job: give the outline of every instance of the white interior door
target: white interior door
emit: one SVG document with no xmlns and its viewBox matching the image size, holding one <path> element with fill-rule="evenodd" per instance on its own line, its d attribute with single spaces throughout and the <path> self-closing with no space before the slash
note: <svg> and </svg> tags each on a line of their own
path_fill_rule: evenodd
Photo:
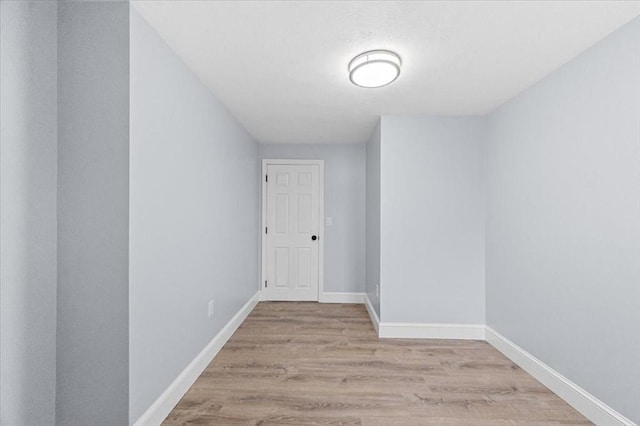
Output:
<svg viewBox="0 0 640 426">
<path fill-rule="evenodd" d="M 319 241 L 320 217 L 319 164 L 302 165 L 268 164 L 266 184 L 266 211 L 265 248 L 266 276 L 265 291 L 267 300 L 310 301 L 318 301 L 319 265 Z"/>
</svg>

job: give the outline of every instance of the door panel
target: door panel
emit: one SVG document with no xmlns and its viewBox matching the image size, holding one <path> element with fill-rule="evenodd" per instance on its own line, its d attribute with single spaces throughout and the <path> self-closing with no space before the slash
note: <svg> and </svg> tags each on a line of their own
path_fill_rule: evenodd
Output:
<svg viewBox="0 0 640 426">
<path fill-rule="evenodd" d="M 311 212 L 312 206 L 311 194 L 300 194 L 297 198 L 297 207 L 298 205 L 297 217 L 298 221 L 297 232 L 301 234 L 310 234 L 311 230 L 311 224 L 312 216 Z"/>
<path fill-rule="evenodd" d="M 297 250 L 297 258 L 298 262 L 297 269 L 298 277 L 296 281 L 297 285 L 297 288 L 304 288 L 306 289 L 311 287 L 312 280 L 311 273 L 311 255 L 312 257 L 311 249 L 307 248 L 300 248 L 300 246 Z"/>
<path fill-rule="evenodd" d="M 289 194 L 276 194 L 276 221 L 275 232 L 281 234 L 287 234 L 289 231 Z"/>
<path fill-rule="evenodd" d="M 275 247 L 274 253 L 275 255 L 275 275 L 274 280 L 276 287 L 283 288 L 288 288 L 289 284 L 289 247 Z"/>
<path fill-rule="evenodd" d="M 318 236 L 320 227 L 319 204 L 319 165 L 275 165 L 271 164 L 266 168 L 269 178 L 267 182 L 266 211 L 267 226 L 266 233 L 266 299 L 271 300 L 318 300 L 319 265 L 319 239 L 312 240 L 313 235 Z"/>
</svg>

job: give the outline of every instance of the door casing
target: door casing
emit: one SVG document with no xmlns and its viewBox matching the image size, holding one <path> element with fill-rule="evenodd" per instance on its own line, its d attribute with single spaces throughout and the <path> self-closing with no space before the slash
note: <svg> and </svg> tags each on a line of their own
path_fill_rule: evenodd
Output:
<svg viewBox="0 0 640 426">
<path fill-rule="evenodd" d="M 267 198 L 267 187 L 266 176 L 269 165 L 317 165 L 319 172 L 318 178 L 319 182 L 318 193 L 319 191 L 319 209 L 318 216 L 319 220 L 318 251 L 318 288 L 317 301 L 321 300 L 320 295 L 324 292 L 323 287 L 324 265 L 324 240 L 325 236 L 324 231 L 324 160 L 307 160 L 285 159 L 263 159 L 262 164 L 261 183 L 262 181 L 261 202 L 261 257 L 260 255 L 261 268 L 260 293 L 259 300 L 266 300 L 265 281 L 267 276 L 266 253 L 266 241 L 267 237 L 265 230 L 267 223 L 267 210 L 266 206 Z"/>
</svg>

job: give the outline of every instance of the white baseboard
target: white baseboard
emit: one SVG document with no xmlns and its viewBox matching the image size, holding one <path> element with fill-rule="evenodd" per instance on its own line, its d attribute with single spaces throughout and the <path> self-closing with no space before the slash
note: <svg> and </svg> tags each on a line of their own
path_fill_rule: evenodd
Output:
<svg viewBox="0 0 640 426">
<path fill-rule="evenodd" d="M 432 339 L 455 339 L 478 340 L 484 340 L 485 336 L 485 326 L 474 324 L 443 324 L 411 323 L 381 322 L 367 293 L 364 294 L 365 306 L 374 327 L 380 338 L 409 338 Z"/>
<path fill-rule="evenodd" d="M 319 294 L 319 303 L 348 303 L 361 304 L 365 303 L 364 297 L 365 299 L 364 293 L 348 292 L 323 292 Z M 267 301 L 266 292 L 264 291 L 259 291 L 257 296 L 259 301 Z"/>
<path fill-rule="evenodd" d="M 157 399 L 134 424 L 134 426 L 153 426 L 160 425 L 167 416 L 197 379 L 211 361 L 217 354 L 257 304 L 260 295 L 256 293 L 232 318 L 222 329 L 209 343 L 189 364 Z"/>
<path fill-rule="evenodd" d="M 370 299 L 366 293 L 365 294 L 364 296 L 365 300 L 365 306 L 376 331 L 376 333 L 379 333 L 379 325 L 380 323 L 379 318 L 372 304 Z"/>
<path fill-rule="evenodd" d="M 623 416 L 607 405 L 520 347 L 491 328 L 486 326 L 486 341 L 532 376 L 543 384 L 578 411 L 597 425 L 626 426 L 637 426 L 632 421 Z"/>
<path fill-rule="evenodd" d="M 365 292 L 364 297 L 365 305 L 374 327 L 380 338 L 406 338 L 429 339 L 452 339 L 481 340 L 485 340 L 485 326 L 481 324 L 440 324 L 416 323 L 381 322 L 368 295 Z"/>
<path fill-rule="evenodd" d="M 365 296 L 364 293 L 342 292 L 324 292 L 319 294 L 319 303 L 350 303 L 363 304 Z"/>
<path fill-rule="evenodd" d="M 485 325 L 468 324 L 412 323 L 384 322 L 380 322 L 379 327 L 379 338 L 408 338 L 431 339 L 453 339 L 476 340 L 484 340 L 485 336 Z"/>
</svg>

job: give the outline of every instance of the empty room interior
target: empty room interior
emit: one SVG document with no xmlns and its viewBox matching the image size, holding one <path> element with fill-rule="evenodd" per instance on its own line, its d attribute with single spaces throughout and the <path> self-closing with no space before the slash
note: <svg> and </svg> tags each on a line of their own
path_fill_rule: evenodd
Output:
<svg viewBox="0 0 640 426">
<path fill-rule="evenodd" d="M 228 425 L 640 425 L 640 1 L 0 1 L 0 426 Z"/>
</svg>

